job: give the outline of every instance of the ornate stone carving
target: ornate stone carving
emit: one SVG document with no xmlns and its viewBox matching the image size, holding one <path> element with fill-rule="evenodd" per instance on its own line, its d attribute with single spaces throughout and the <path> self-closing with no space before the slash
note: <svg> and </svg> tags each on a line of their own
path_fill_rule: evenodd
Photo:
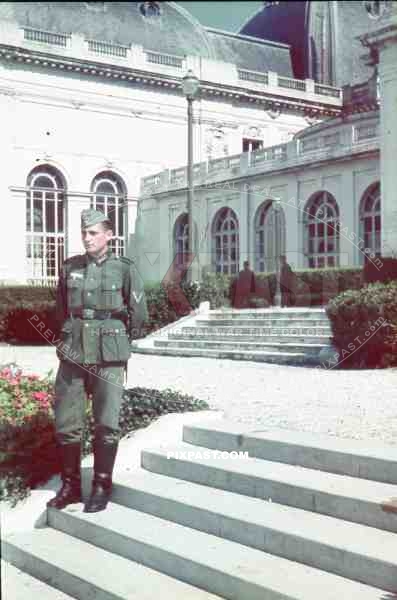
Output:
<svg viewBox="0 0 397 600">
<path fill-rule="evenodd" d="M 243 133 L 243 137 L 251 139 L 258 139 L 262 140 L 263 138 L 263 129 L 257 126 L 247 126 L 246 128 L 245 126 Z"/>
<path fill-rule="evenodd" d="M 394 10 L 396 13 L 396 8 L 397 8 L 395 0 L 365 0 L 363 3 L 364 7 L 370 19 L 378 19 L 389 14 Z"/>
<path fill-rule="evenodd" d="M 228 155 L 227 135 L 222 125 L 218 123 L 218 125 L 212 128 L 207 129 L 205 140 L 205 149 L 207 156 L 208 160 L 216 158 L 220 158 L 224 156 Z"/>
</svg>

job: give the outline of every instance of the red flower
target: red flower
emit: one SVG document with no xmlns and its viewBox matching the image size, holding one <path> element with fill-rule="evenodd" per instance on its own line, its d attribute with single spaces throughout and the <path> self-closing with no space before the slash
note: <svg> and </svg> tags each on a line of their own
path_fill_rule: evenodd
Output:
<svg viewBox="0 0 397 600">
<path fill-rule="evenodd" d="M 38 401 L 42 403 L 48 401 L 48 394 L 45 392 L 33 392 L 32 395 L 33 398 Z"/>
</svg>

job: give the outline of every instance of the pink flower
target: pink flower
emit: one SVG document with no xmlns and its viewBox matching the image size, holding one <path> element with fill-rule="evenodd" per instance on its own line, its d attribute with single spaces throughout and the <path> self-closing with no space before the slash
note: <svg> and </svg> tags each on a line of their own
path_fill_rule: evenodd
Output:
<svg viewBox="0 0 397 600">
<path fill-rule="evenodd" d="M 43 402 L 47 402 L 48 400 L 48 394 L 45 392 L 33 392 L 32 395 L 32 397 L 36 400 L 41 403 Z"/>
</svg>

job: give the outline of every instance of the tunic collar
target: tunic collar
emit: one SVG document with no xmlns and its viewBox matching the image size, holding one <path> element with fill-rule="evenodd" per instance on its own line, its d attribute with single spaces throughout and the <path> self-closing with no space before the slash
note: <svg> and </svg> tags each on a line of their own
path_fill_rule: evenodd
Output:
<svg viewBox="0 0 397 600">
<path fill-rule="evenodd" d="M 98 259 L 86 253 L 86 260 L 87 264 L 90 264 L 95 263 L 96 265 L 100 265 L 108 259 L 112 257 L 113 253 L 111 249 L 109 249 L 99 258 Z"/>
</svg>

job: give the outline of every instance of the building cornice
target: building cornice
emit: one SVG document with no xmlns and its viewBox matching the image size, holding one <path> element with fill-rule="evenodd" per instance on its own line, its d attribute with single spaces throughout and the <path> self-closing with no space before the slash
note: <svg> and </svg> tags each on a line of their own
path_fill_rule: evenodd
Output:
<svg viewBox="0 0 397 600">
<path fill-rule="evenodd" d="M 77 73 L 82 76 L 98 78 L 109 81 L 120 81 L 150 89 L 154 88 L 178 94 L 182 94 L 181 84 L 182 80 L 181 76 L 113 64 L 57 55 L 41 51 L 0 44 L 0 59 L 16 63 L 31 65 L 34 68 L 41 68 L 57 70 L 67 73 Z M 250 81 L 242 81 L 241 87 L 232 85 L 200 80 L 200 98 L 220 100 L 234 104 L 250 105 L 273 111 L 286 111 L 305 115 L 328 116 L 336 116 L 341 112 L 341 106 L 336 101 L 332 102 L 325 94 L 310 94 L 311 98 L 293 97 L 293 90 L 289 96 L 287 91 L 270 86 L 263 86 L 262 90 L 248 89 Z"/>
</svg>

